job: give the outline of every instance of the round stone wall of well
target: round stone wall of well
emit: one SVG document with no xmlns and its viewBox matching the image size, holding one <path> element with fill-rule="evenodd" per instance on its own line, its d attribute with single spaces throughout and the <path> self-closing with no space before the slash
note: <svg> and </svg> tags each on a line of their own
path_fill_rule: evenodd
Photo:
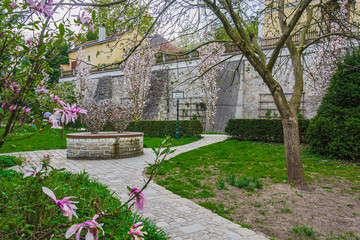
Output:
<svg viewBox="0 0 360 240">
<path fill-rule="evenodd" d="M 75 133 L 67 134 L 67 159 L 116 159 L 133 157 L 138 156 L 143 154 L 143 133 L 135 132 L 125 132 L 121 133 L 113 132 L 102 132 L 95 134 L 88 132 L 84 132 L 80 133 Z"/>
</svg>

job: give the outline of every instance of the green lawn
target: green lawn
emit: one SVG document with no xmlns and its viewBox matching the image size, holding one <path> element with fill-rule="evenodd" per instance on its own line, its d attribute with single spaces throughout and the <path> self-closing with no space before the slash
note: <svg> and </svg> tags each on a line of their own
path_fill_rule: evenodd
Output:
<svg viewBox="0 0 360 240">
<path fill-rule="evenodd" d="M 144 137 L 144 148 L 150 148 L 155 147 L 155 148 L 159 146 L 164 139 L 165 138 L 156 138 Z M 179 138 L 179 140 L 173 139 L 171 139 L 171 145 L 172 147 L 179 146 L 194 142 L 199 140 L 202 138 L 191 137 L 189 138 Z"/>
<path fill-rule="evenodd" d="M 64 130 L 64 139 L 61 139 L 61 129 L 51 129 L 45 131 L 26 139 L 15 141 L 7 141 L 0 149 L 0 153 L 20 152 L 25 151 L 47 150 L 52 149 L 66 149 L 66 137 L 65 137 L 67 133 L 73 133 L 77 131 L 70 131 Z M 164 138 L 154 138 L 144 137 L 144 147 L 147 148 L 154 147 L 158 147 Z M 199 140 L 199 138 L 180 138 L 179 141 L 173 140 L 171 144 L 174 146 L 178 146 L 190 143 Z"/>
<path fill-rule="evenodd" d="M 243 177 L 264 179 L 268 179 L 274 183 L 282 183 L 287 182 L 287 174 L 286 169 L 284 145 L 259 142 L 238 141 L 231 139 L 187 152 L 179 155 L 163 163 L 156 177 L 159 184 L 179 195 L 188 198 L 205 198 L 210 196 L 214 196 L 214 191 L 218 186 L 211 186 L 206 183 L 218 178 L 224 179 L 233 177 L 238 178 Z M 359 166 L 342 161 L 334 160 L 325 160 L 310 153 L 306 150 L 302 150 L 302 158 L 306 177 L 309 182 L 316 180 L 323 179 L 331 181 L 332 179 L 343 178 L 352 181 L 359 182 Z"/>
<path fill-rule="evenodd" d="M 349 227 L 357 225 L 360 220 L 360 164 L 322 158 L 309 153 L 303 145 L 302 156 L 306 178 L 311 187 L 308 192 L 298 189 L 287 184 L 287 178 L 284 145 L 259 142 L 239 141 L 231 139 L 222 142 L 210 145 L 181 154 L 163 162 L 155 178 L 156 182 L 172 192 L 188 199 L 244 227 L 253 229 L 275 239 L 318 239 L 319 235 L 325 239 L 337 239 L 360 240 L 360 231 L 355 229 L 350 230 Z M 327 219 L 339 219 L 331 222 Z"/>
</svg>

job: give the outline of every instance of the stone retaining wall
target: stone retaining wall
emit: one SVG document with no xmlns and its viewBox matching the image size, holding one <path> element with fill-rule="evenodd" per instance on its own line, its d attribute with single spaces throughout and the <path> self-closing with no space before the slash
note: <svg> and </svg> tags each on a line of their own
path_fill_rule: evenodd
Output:
<svg viewBox="0 0 360 240">
<path fill-rule="evenodd" d="M 133 157 L 138 156 L 143 154 L 143 137 L 138 136 L 134 137 L 120 137 L 117 143 L 115 138 L 67 138 L 67 159 L 115 159 Z"/>
</svg>

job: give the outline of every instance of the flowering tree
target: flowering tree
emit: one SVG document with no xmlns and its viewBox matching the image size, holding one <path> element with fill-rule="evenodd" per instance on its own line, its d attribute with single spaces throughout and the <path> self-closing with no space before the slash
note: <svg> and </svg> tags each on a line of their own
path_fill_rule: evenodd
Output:
<svg viewBox="0 0 360 240">
<path fill-rule="evenodd" d="M 322 98 L 326 92 L 329 85 L 331 76 L 336 72 L 337 68 L 337 64 L 346 53 L 346 46 L 347 38 L 341 35 L 345 27 L 340 25 L 343 24 L 347 29 L 350 25 L 347 20 L 348 14 L 348 10 L 347 6 L 349 2 L 348 0 L 339 0 L 338 3 L 339 7 L 336 16 L 338 21 L 332 21 L 330 20 L 321 22 L 322 28 L 318 29 L 320 34 L 335 34 L 325 38 L 321 39 L 320 42 L 317 53 L 315 56 L 313 64 L 310 68 L 310 74 L 314 81 L 312 85 L 317 94 Z M 322 32 L 323 29 L 329 29 L 328 32 Z"/>
<path fill-rule="evenodd" d="M 152 67 L 155 63 L 155 53 L 148 43 L 141 46 L 126 60 L 124 70 L 124 77 L 125 89 L 129 96 L 134 106 L 134 120 L 141 120 L 143 108 L 146 104 L 147 100 L 146 98 L 148 91 L 150 87 L 150 80 L 152 73 Z"/>
<path fill-rule="evenodd" d="M 46 60 L 47 58 L 62 41 L 72 33 L 64 23 L 54 22 L 53 15 L 58 7 L 54 6 L 52 0 L 44 1 L 35 1 L 31 0 L 23 1 L 11 1 L 7 0 L 0 3 L 0 50 L 0 85 L 2 90 L 0 116 L 0 123 L 6 125 L 1 132 L 0 147 L 10 138 L 10 133 L 18 129 L 27 127 L 26 123 L 33 122 L 33 126 L 38 132 L 50 127 L 52 125 L 47 125 L 40 121 L 44 112 L 54 110 L 57 116 L 61 115 L 61 121 L 67 123 L 76 119 L 79 112 L 86 112 L 73 105 L 66 104 L 57 97 L 51 94 L 47 87 L 47 83 L 49 76 L 45 73 L 51 70 Z M 56 28 L 49 28 L 50 24 L 55 24 Z M 49 122 L 56 124 L 53 117 Z M 29 30 L 33 36 L 28 38 Z"/>
<path fill-rule="evenodd" d="M 198 67 L 199 69 L 202 92 L 203 101 L 206 106 L 206 115 L 208 120 L 209 126 L 210 131 L 213 132 L 214 130 L 216 118 L 216 110 L 217 94 L 219 90 L 217 83 L 218 75 L 221 69 L 220 63 L 222 54 L 225 52 L 225 48 L 217 42 L 207 44 L 199 49 L 199 56 L 201 62 Z"/>
</svg>

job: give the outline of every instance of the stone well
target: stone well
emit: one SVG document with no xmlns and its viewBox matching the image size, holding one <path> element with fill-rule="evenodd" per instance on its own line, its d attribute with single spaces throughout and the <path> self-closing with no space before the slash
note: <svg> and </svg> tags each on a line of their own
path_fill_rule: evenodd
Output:
<svg viewBox="0 0 360 240">
<path fill-rule="evenodd" d="M 122 133 L 112 132 L 102 132 L 95 134 L 88 132 L 84 132 L 80 133 L 75 133 L 67 134 L 67 159 L 116 159 L 132 157 L 138 156 L 143 154 L 143 133 L 135 132 L 126 132 Z"/>
</svg>

